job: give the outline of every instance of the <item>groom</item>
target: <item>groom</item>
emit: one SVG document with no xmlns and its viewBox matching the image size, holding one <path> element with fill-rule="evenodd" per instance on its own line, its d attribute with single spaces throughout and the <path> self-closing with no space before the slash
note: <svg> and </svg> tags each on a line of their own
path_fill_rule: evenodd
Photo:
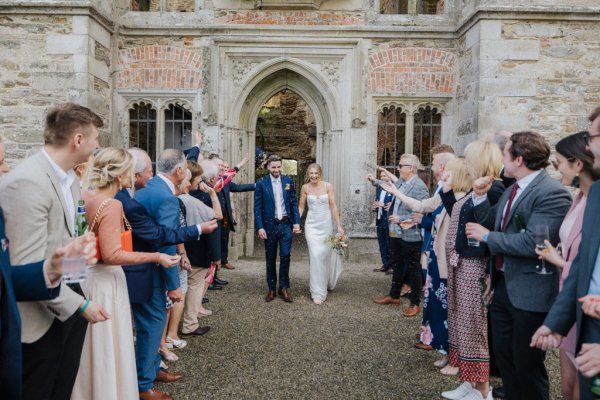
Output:
<svg viewBox="0 0 600 400">
<path fill-rule="evenodd" d="M 254 197 L 254 205 L 255 227 L 260 238 L 265 241 L 266 265 L 268 292 L 265 298 L 265 302 L 271 302 L 276 296 L 277 273 L 276 264 L 277 246 L 279 245 L 280 262 L 279 287 L 278 293 L 287 302 L 293 302 L 292 297 L 289 291 L 289 271 L 292 240 L 292 233 L 300 233 L 300 219 L 297 200 L 293 183 L 289 177 L 281 176 L 282 162 L 279 156 L 273 155 L 268 158 L 267 165 L 270 174 L 257 181 Z"/>
</svg>

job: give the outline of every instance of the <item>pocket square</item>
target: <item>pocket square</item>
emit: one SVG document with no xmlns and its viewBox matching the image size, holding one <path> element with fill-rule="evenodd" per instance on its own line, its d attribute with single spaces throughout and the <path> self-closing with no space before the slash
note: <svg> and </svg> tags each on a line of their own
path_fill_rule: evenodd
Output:
<svg viewBox="0 0 600 400">
<path fill-rule="evenodd" d="M 7 251 L 7 250 L 9 247 L 9 240 L 7 238 L 3 238 L 1 241 L 2 249 L 2 251 Z"/>
</svg>

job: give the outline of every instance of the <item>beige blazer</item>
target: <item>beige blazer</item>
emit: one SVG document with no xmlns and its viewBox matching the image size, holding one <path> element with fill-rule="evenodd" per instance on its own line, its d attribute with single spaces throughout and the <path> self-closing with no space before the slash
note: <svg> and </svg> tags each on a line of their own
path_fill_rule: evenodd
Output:
<svg viewBox="0 0 600 400">
<path fill-rule="evenodd" d="M 39 152 L 18 165 L 13 171 L 6 175 L 0 186 L 0 205 L 4 214 L 6 226 L 6 236 L 9 240 L 11 264 L 15 266 L 50 258 L 54 251 L 62 245 L 63 237 L 72 236 L 75 215 L 67 215 L 68 211 L 55 172 L 43 153 Z M 55 317 L 63 322 L 74 314 L 84 299 L 62 282 L 60 295 L 53 300 L 33 302 L 19 302 L 18 306 L 22 322 L 22 343 L 30 343 L 37 341 L 48 331 Z M 76 205 L 80 197 L 79 182 L 76 178 L 71 189 Z"/>
<path fill-rule="evenodd" d="M 438 217 L 440 222 L 439 225 L 434 224 L 434 229 L 438 230 L 435 234 L 434 245 L 435 252 L 437 256 L 437 261 L 440 279 L 447 279 L 448 274 L 447 269 L 445 246 L 445 242 L 450 220 L 450 217 L 444 208 Z M 408 207 L 415 212 L 426 214 L 435 211 L 442 202 L 439 194 L 435 194 L 433 197 L 421 201 L 411 198 L 403 198 L 403 203 Z M 458 200 L 465 196 L 465 192 L 455 193 L 455 198 Z"/>
</svg>

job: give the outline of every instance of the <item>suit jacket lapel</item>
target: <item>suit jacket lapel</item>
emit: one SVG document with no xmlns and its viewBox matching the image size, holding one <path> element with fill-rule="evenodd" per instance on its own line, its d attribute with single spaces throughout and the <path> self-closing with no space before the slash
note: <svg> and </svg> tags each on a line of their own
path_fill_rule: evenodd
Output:
<svg viewBox="0 0 600 400">
<path fill-rule="evenodd" d="M 542 171 L 523 191 L 520 195 L 516 198 L 511 206 L 510 214 L 507 220 L 507 225 L 508 225 L 520 203 L 531 193 L 532 193 L 535 188 L 547 175 L 545 171 Z"/>
<path fill-rule="evenodd" d="M 72 235 L 74 231 L 74 223 L 75 215 L 69 216 L 69 210 L 66 203 L 60 184 L 58 181 L 54 170 L 44 155 L 39 151 L 38 156 L 42 162 L 45 172 L 49 179 L 52 185 L 61 204 L 63 210 L 63 214 L 65 223 L 68 228 L 70 234 Z M 79 184 L 77 180 L 72 185 Z M 77 199 L 79 199 L 81 195 L 77 195 Z M 71 188 L 73 194 L 73 185 Z M 75 195 L 72 197 L 75 199 Z"/>
</svg>

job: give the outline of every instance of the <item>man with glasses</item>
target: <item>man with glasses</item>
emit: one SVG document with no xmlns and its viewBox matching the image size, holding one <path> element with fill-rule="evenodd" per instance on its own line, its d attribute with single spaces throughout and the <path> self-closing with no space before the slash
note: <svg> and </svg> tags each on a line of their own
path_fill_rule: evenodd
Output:
<svg viewBox="0 0 600 400">
<path fill-rule="evenodd" d="M 597 228 L 600 223 L 600 182 L 596 182 L 590 188 L 585 212 L 583 220 L 582 235 L 584 239 L 581 243 L 578 256 L 573 262 L 568 276 L 561 291 L 540 328 L 534 333 L 530 345 L 546 350 L 558 347 L 562 339 L 568 332 L 575 322 L 577 327 L 577 356 L 575 360 L 579 371 L 580 393 L 580 399 L 585 400 L 595 398 L 591 392 L 588 378 L 596 377 L 600 372 L 600 319 L 595 305 L 600 297 L 600 237 L 597 233 Z M 594 169 L 600 171 L 600 107 L 597 107 L 589 118 L 591 124 L 587 139 L 587 146 L 594 156 Z M 596 308 L 596 312 L 590 312 L 592 308 Z"/>
<path fill-rule="evenodd" d="M 400 305 L 400 292 L 404 282 L 408 282 L 412 291 L 409 295 L 410 305 L 404 312 L 405 317 L 413 317 L 420 312 L 421 277 L 420 266 L 420 253 L 422 238 L 418 225 L 411 221 L 412 210 L 400 202 L 394 199 L 390 208 L 389 225 L 389 243 L 391 262 L 393 270 L 392 286 L 388 295 L 373 301 L 379 305 L 390 304 Z M 417 156 L 410 154 L 403 154 L 400 159 L 398 166 L 399 176 L 402 182 L 399 189 L 404 195 L 420 200 L 430 197 L 426 184 L 416 175 L 421 162 Z"/>
</svg>

